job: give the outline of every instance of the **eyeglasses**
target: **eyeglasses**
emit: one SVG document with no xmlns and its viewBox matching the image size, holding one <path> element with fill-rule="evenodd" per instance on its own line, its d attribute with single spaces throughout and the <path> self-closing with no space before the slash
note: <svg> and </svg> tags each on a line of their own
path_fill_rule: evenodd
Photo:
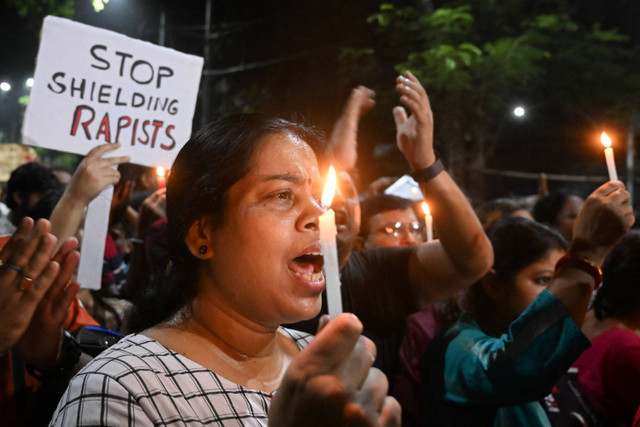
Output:
<svg viewBox="0 0 640 427">
<path fill-rule="evenodd" d="M 391 236 L 398 237 L 400 233 L 406 230 L 411 234 L 417 237 L 422 237 L 423 225 L 418 221 L 414 221 L 407 224 L 397 221 L 399 222 L 385 224 L 378 232 L 380 232 Z"/>
</svg>

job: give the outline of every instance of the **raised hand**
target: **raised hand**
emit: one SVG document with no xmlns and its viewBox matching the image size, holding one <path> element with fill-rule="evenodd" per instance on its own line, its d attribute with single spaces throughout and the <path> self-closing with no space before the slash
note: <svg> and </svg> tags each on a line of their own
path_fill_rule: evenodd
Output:
<svg viewBox="0 0 640 427">
<path fill-rule="evenodd" d="M 269 421 L 271 426 L 327 426 L 400 426 L 400 407 L 396 400 L 386 396 L 388 385 L 386 378 L 380 371 L 372 367 L 375 356 L 375 347 L 371 341 L 361 336 L 362 326 L 359 320 L 350 314 L 343 314 L 325 324 L 310 344 L 292 361 L 272 402 L 269 413 Z"/>
<path fill-rule="evenodd" d="M 631 197 L 621 181 L 609 181 L 598 188 L 587 198 L 575 221 L 572 241 L 569 250 L 572 254 L 577 252 L 599 264 L 603 263 L 606 256 L 609 252 L 624 236 L 634 223 L 635 219 L 630 201 Z"/>
<path fill-rule="evenodd" d="M 113 166 L 131 161 L 129 156 L 123 156 L 106 158 L 102 157 L 107 153 L 115 150 L 120 147 L 119 143 L 112 144 L 110 143 L 97 146 L 90 151 L 82 161 L 73 175 L 71 183 L 68 191 L 69 196 L 81 202 L 86 206 L 110 184 L 114 185 L 120 180 L 120 174 Z"/>
<path fill-rule="evenodd" d="M 332 131 L 330 140 L 334 150 L 335 157 L 339 164 L 340 169 L 347 170 L 354 168 L 357 160 L 357 137 L 359 122 L 362 117 L 375 106 L 375 91 L 363 86 L 359 86 L 353 89 L 342 114 L 336 122 Z"/>
<path fill-rule="evenodd" d="M 46 220 L 40 220 L 34 225 L 33 220 L 27 217 L 23 219 L 13 236 L 0 252 L 1 265 L 0 270 L 0 354 L 4 354 L 23 338 L 33 319 L 36 309 L 48 294 L 61 300 L 59 288 L 67 283 L 79 257 L 73 250 L 77 242 L 73 241 L 63 244 L 63 250 L 52 260 L 51 255 L 57 239 L 49 233 L 50 223 Z M 60 316 L 60 303 L 54 304 L 56 316 Z M 51 288 L 57 289 L 49 294 Z M 74 293 L 74 288 L 69 292 Z"/>
<path fill-rule="evenodd" d="M 420 170 L 429 166 L 434 163 L 436 159 L 433 149 L 433 117 L 429 100 L 426 92 L 419 81 L 411 72 L 407 71 L 397 78 L 396 91 L 401 95 L 400 100 L 405 107 L 412 113 L 408 117 L 406 110 L 399 106 L 392 109 L 397 131 L 396 138 L 399 149 L 403 153 L 413 170 Z"/>
<path fill-rule="evenodd" d="M 54 209 L 50 217 L 51 227 L 51 233 L 58 237 L 59 245 L 68 238 L 76 234 L 84 214 L 84 210 L 92 200 L 100 194 L 107 186 L 116 184 L 120 178 L 120 173 L 113 166 L 130 161 L 129 156 L 102 158 L 105 154 L 118 148 L 121 144 L 103 144 L 92 149 L 82 161 L 74 173 L 71 183 Z"/>
<path fill-rule="evenodd" d="M 16 346 L 27 362 L 36 367 L 44 369 L 55 365 L 59 356 L 60 346 L 62 339 L 62 328 L 72 302 L 81 286 L 76 282 L 69 281 L 79 260 L 79 254 L 75 249 L 78 243 L 75 238 L 69 238 L 52 258 L 60 265 L 60 270 L 53 283 L 39 303 L 28 327 Z"/>
<path fill-rule="evenodd" d="M 166 188 L 162 188 L 157 190 L 145 199 L 141 205 L 138 217 L 137 229 L 136 234 L 138 238 L 144 238 L 147 231 L 153 222 L 166 216 Z"/>
</svg>

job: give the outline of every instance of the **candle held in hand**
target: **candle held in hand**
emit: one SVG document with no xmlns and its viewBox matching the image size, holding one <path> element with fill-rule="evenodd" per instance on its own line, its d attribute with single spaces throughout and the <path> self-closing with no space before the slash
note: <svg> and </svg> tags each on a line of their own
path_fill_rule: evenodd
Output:
<svg viewBox="0 0 640 427">
<path fill-rule="evenodd" d="M 330 166 L 329 173 L 326 186 L 322 196 L 321 204 L 325 211 L 319 218 L 319 223 L 321 244 L 324 261 L 325 289 L 327 301 L 329 318 L 333 318 L 342 312 L 341 285 L 340 281 L 336 239 L 337 231 L 335 221 L 335 213 L 330 207 L 335 192 L 336 182 L 336 174 L 333 166 Z"/>
<path fill-rule="evenodd" d="M 433 239 L 433 219 L 429 208 L 427 203 L 426 202 L 422 202 L 422 208 L 425 214 L 425 220 L 426 232 L 427 242 L 432 241 Z"/>
<path fill-rule="evenodd" d="M 604 132 L 601 135 L 601 141 L 604 147 L 605 156 L 609 177 L 610 180 L 618 180 L 617 172 L 614 157 L 613 150 L 611 146 L 612 142 L 609 136 Z"/>
<path fill-rule="evenodd" d="M 160 166 L 159 165 L 156 169 L 157 179 L 157 189 L 161 189 L 166 187 L 166 171 L 164 167 Z"/>
</svg>

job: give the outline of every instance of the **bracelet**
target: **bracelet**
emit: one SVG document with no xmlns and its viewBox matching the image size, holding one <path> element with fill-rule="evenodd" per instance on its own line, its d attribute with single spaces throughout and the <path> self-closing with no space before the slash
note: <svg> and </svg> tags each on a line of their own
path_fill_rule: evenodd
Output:
<svg viewBox="0 0 640 427">
<path fill-rule="evenodd" d="M 444 170 L 444 166 L 439 157 L 432 165 L 426 168 L 416 171 L 411 172 L 410 175 L 416 182 L 420 183 L 424 183 L 429 181 L 435 177 L 439 174 Z"/>
<path fill-rule="evenodd" d="M 568 255 L 564 255 L 556 264 L 554 272 L 555 273 L 564 268 L 572 268 L 580 270 L 590 275 L 594 279 L 595 283 L 594 290 L 598 288 L 602 281 L 602 271 L 599 265 L 592 261 L 582 257 Z"/>
</svg>

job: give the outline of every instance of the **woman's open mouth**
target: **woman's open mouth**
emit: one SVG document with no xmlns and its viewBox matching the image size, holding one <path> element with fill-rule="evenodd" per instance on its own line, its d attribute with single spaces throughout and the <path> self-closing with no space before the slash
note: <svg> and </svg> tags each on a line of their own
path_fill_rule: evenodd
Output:
<svg viewBox="0 0 640 427">
<path fill-rule="evenodd" d="M 316 250 L 312 252 L 306 253 L 295 258 L 288 263 L 288 268 L 297 276 L 307 281 L 315 283 L 319 283 L 324 281 L 324 277 L 322 269 L 324 260 L 321 252 Z"/>
</svg>

